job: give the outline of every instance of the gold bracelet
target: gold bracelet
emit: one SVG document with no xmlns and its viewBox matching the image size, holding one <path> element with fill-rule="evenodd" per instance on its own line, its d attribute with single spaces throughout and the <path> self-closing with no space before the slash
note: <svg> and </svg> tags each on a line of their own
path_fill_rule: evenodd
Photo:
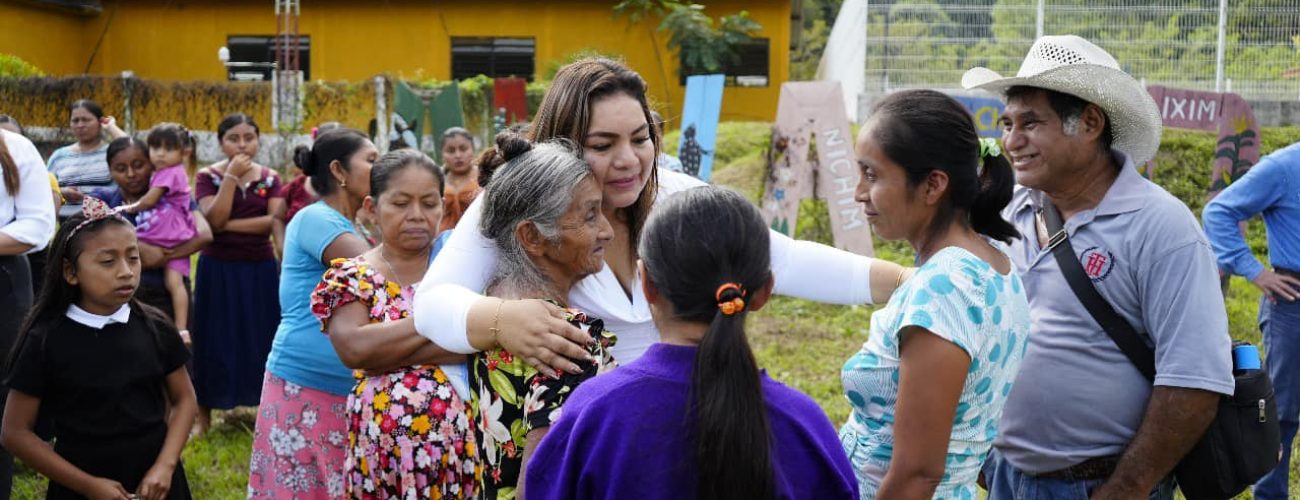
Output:
<svg viewBox="0 0 1300 500">
<path fill-rule="evenodd" d="M 906 269 L 908 269 L 904 267 L 900 269 L 894 287 L 895 291 L 899 288 L 904 279 L 904 275 L 906 274 Z"/>
<path fill-rule="evenodd" d="M 493 326 L 488 329 L 492 334 L 492 342 L 495 347 L 500 347 L 498 337 L 500 332 L 499 323 L 501 310 L 506 300 L 500 299 L 494 315 Z"/>
</svg>

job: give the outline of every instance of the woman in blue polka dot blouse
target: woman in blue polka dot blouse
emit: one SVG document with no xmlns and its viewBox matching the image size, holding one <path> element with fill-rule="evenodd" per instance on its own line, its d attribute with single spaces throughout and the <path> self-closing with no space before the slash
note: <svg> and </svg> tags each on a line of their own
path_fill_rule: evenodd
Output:
<svg viewBox="0 0 1300 500">
<path fill-rule="evenodd" d="M 1030 322 L 1025 292 L 1007 253 L 1005 243 L 1020 235 L 999 214 L 1011 198 L 1014 182 L 1012 170 L 995 141 L 979 138 L 969 113 L 955 100 L 936 91 L 919 90 L 894 93 L 878 103 L 854 146 L 862 173 L 856 196 L 876 234 L 887 240 L 906 240 L 916 251 L 919 269 L 896 290 L 885 307 L 873 313 L 868 341 L 843 365 L 842 382 L 853 411 L 840 433 L 841 441 L 856 470 L 863 498 L 911 499 L 915 498 L 974 499 L 980 466 L 996 434 L 998 420 L 1025 348 Z"/>
</svg>

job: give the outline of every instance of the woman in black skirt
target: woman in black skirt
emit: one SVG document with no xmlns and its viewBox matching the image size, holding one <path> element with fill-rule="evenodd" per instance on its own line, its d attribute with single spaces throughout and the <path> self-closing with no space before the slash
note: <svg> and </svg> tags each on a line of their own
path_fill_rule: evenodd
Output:
<svg viewBox="0 0 1300 500">
<path fill-rule="evenodd" d="M 231 409 L 237 406 L 257 406 L 260 400 L 265 366 L 280 319 L 279 272 L 274 250 L 283 243 L 285 204 L 280 176 L 273 170 L 254 162 L 260 143 L 258 126 L 250 116 L 236 112 L 224 118 L 218 125 L 218 140 L 227 159 L 200 170 L 195 178 L 195 195 L 215 233 L 215 241 L 201 253 L 196 273 L 194 337 L 194 383 L 200 407 L 195 431 L 204 432 L 210 424 L 210 409 Z M 304 297 L 312 291 L 303 290 Z"/>
</svg>

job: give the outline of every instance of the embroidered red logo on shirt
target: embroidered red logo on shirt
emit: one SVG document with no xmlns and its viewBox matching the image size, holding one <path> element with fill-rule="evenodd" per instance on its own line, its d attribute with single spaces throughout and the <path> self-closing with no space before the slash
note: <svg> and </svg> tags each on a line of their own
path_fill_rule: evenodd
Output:
<svg viewBox="0 0 1300 500">
<path fill-rule="evenodd" d="M 1095 282 L 1100 282 L 1107 278 L 1114 266 L 1114 256 L 1108 251 L 1099 247 L 1091 247 L 1083 251 L 1081 258 L 1081 262 L 1087 275 Z"/>
</svg>

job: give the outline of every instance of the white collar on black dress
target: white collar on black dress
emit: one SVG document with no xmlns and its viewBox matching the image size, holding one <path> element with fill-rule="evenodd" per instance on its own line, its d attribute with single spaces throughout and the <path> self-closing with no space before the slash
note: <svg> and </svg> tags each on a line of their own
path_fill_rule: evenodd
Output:
<svg viewBox="0 0 1300 500">
<path fill-rule="evenodd" d="M 124 304 L 116 311 L 110 315 L 99 315 L 88 312 L 74 304 L 69 306 L 65 314 L 67 318 L 94 329 L 103 329 L 106 325 L 114 323 L 128 323 L 130 315 L 130 309 L 129 304 Z"/>
</svg>

